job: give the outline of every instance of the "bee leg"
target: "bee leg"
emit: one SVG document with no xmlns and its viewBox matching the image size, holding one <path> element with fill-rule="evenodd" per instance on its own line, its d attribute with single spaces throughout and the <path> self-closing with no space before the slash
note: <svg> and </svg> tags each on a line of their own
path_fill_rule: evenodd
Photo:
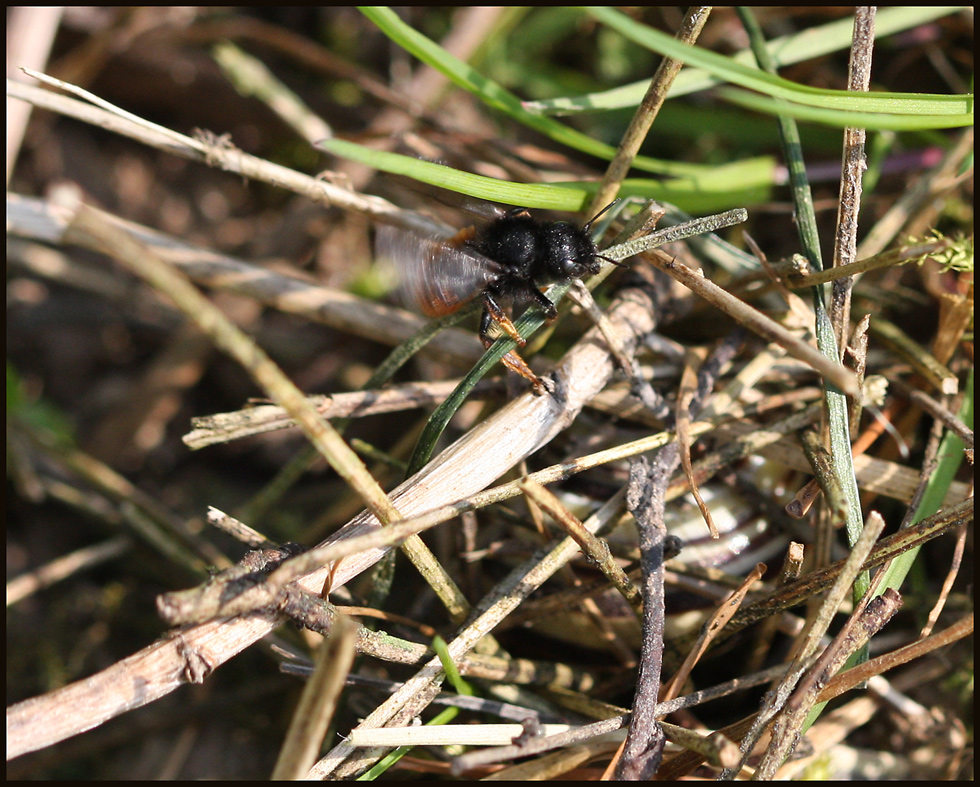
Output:
<svg viewBox="0 0 980 787">
<path fill-rule="evenodd" d="M 554 304 L 542 291 L 535 287 L 529 286 L 527 291 L 536 304 L 541 308 L 549 322 L 553 321 L 557 316 L 557 309 Z"/>
<path fill-rule="evenodd" d="M 505 354 L 501 360 L 507 368 L 523 377 L 531 382 L 534 392 L 538 395 L 543 395 L 549 391 L 541 378 L 535 374 L 517 352 L 512 351 Z M 491 337 L 481 337 L 484 345 L 488 350 L 494 342 Z"/>
<path fill-rule="evenodd" d="M 491 294 L 487 292 L 484 296 L 486 306 L 481 319 L 480 338 L 485 347 L 489 348 L 494 343 L 494 339 L 489 336 L 489 329 L 492 321 L 496 321 L 507 334 L 521 345 L 525 345 L 525 340 L 518 334 L 510 319 L 501 310 Z M 530 368 L 527 364 L 514 350 L 504 355 L 501 359 L 507 368 L 530 381 L 536 394 L 541 395 L 548 393 L 544 383 Z"/>
<path fill-rule="evenodd" d="M 503 356 L 502 360 L 507 368 L 530 381 L 535 394 L 540 396 L 549 392 L 543 380 L 533 372 L 523 359 L 515 352 L 512 351 Z"/>
<path fill-rule="evenodd" d="M 480 338 L 487 347 L 491 322 L 496 322 L 506 334 L 520 346 L 524 346 L 527 342 L 518 332 L 510 318 L 504 313 L 491 292 L 487 290 L 483 294 L 484 304 L 484 310 L 481 318 L 480 331 Z"/>
</svg>

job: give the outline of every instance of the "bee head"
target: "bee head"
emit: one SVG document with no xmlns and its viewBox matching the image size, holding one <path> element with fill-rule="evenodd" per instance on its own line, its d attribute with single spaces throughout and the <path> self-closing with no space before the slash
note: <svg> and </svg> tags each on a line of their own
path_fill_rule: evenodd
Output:
<svg viewBox="0 0 980 787">
<path fill-rule="evenodd" d="M 549 279 L 556 282 L 566 282 L 599 272 L 599 264 L 596 247 L 587 231 L 564 222 L 555 222 L 544 227 L 545 242 L 543 246 L 544 257 L 542 266 Z"/>
</svg>

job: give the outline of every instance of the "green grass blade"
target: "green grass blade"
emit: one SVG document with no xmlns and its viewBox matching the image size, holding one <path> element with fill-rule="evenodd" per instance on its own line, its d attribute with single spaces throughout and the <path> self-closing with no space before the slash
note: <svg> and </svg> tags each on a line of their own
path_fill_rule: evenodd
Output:
<svg viewBox="0 0 980 787">
<path fill-rule="evenodd" d="M 591 14 L 632 41 L 662 54 L 702 68 L 720 79 L 785 100 L 814 107 L 878 113 L 959 116 L 972 114 L 973 95 L 953 95 L 890 93 L 860 93 L 843 90 L 820 89 L 802 85 L 742 64 L 729 57 L 685 44 L 664 33 L 640 24 L 621 12 L 605 7 L 590 7 Z"/>
<path fill-rule="evenodd" d="M 766 46 L 777 68 L 805 61 L 850 48 L 854 19 L 846 17 L 768 41 Z M 575 97 L 561 97 L 525 103 L 525 108 L 541 114 L 564 115 L 599 112 L 638 106 L 648 88 L 648 81 L 642 80 L 608 90 Z M 969 7 L 893 7 L 879 9 L 876 18 L 876 38 L 880 40 L 885 37 L 961 11 Z M 719 85 L 723 81 L 702 68 L 688 67 L 681 72 L 671 87 L 669 99 L 691 94 Z M 755 56 L 747 48 L 733 56 L 733 61 L 748 66 L 754 66 Z"/>
<path fill-rule="evenodd" d="M 410 477 L 427 464 L 433 453 L 439 438 L 452 418 L 465 401 L 477 383 L 501 360 L 506 353 L 516 348 L 516 343 L 505 336 L 498 339 L 464 377 L 450 395 L 436 409 L 432 414 L 417 442 L 411 458 L 406 476 Z M 530 308 L 518 319 L 514 321 L 515 327 L 520 335 L 528 339 L 547 319 L 539 308 Z M 569 285 L 552 286 L 546 294 L 554 302 L 558 302 Z"/>
<path fill-rule="evenodd" d="M 529 208 L 579 212 L 585 207 L 598 187 L 597 183 L 580 181 L 546 184 L 525 184 L 500 180 L 457 170 L 447 166 L 400 154 L 376 150 L 349 141 L 334 138 L 320 141 L 317 147 L 326 152 L 366 164 L 382 171 L 400 175 L 463 194 L 499 203 Z M 758 157 L 728 165 L 702 169 L 700 176 L 661 181 L 646 179 L 627 179 L 622 183 L 619 196 L 635 196 L 676 205 L 684 211 L 700 214 L 721 211 L 737 206 L 770 200 L 774 181 L 775 163 L 770 157 Z"/>
<path fill-rule="evenodd" d="M 506 181 L 461 171 L 448 166 L 401 154 L 377 150 L 344 140 L 332 138 L 317 143 L 317 147 L 329 153 L 368 165 L 382 171 L 403 176 L 463 194 L 500 203 L 530 208 L 560 210 L 576 212 L 584 208 L 597 185 L 573 184 L 569 186 L 549 184 L 528 184 Z"/>
<path fill-rule="evenodd" d="M 964 443 L 955 433 L 947 430 L 941 442 L 938 454 L 938 463 L 928 482 L 926 490 L 910 524 L 911 526 L 938 512 L 964 460 Z M 879 595 L 889 588 L 899 589 L 916 558 L 919 548 L 904 553 L 890 564 L 876 594 Z M 974 371 L 971 366 L 967 380 L 963 403 L 959 415 L 960 419 L 968 428 L 972 429 L 974 420 Z"/>
<path fill-rule="evenodd" d="M 717 91 L 721 97 L 737 105 L 768 114 L 789 116 L 799 120 L 811 121 L 838 128 L 861 127 L 871 130 L 907 131 L 964 127 L 973 125 L 974 119 L 972 112 L 960 115 L 925 115 L 912 113 L 878 113 L 814 107 L 791 103 L 781 99 L 775 99 L 731 88 L 721 88 Z M 914 110 L 915 101 L 909 101 L 909 109 Z"/>
<path fill-rule="evenodd" d="M 438 634 L 433 640 L 432 646 L 440 660 L 448 678 L 457 694 L 464 696 L 475 696 L 472 688 L 461 676 L 452 658 L 446 643 Z M 358 779 L 366 781 L 375 780 L 389 769 L 414 747 L 410 746 L 402 746 L 389 753 Z M 456 707 L 450 707 L 442 711 L 425 724 L 428 726 L 438 726 L 448 724 L 458 716 L 460 709 Z"/>
<path fill-rule="evenodd" d="M 552 119 L 529 112 L 518 97 L 482 74 L 403 22 L 389 7 L 360 7 L 361 12 L 394 42 L 423 62 L 438 70 L 458 86 L 468 91 L 492 108 L 568 147 L 609 161 L 615 153 L 614 148 Z M 664 175 L 696 177 L 705 169 L 701 166 L 660 160 L 642 156 L 634 160 L 635 168 Z"/>
</svg>

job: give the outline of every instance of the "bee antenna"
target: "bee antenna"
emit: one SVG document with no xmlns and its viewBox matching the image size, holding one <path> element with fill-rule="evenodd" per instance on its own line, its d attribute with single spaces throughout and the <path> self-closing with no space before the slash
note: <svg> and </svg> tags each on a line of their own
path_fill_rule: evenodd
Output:
<svg viewBox="0 0 980 787">
<path fill-rule="evenodd" d="M 603 260 L 616 266 L 621 268 L 628 269 L 630 266 L 620 261 L 612 259 L 608 257 L 599 254 L 595 254 L 596 258 Z"/>
<path fill-rule="evenodd" d="M 582 227 L 585 232 L 589 232 L 594 222 L 599 219 L 602 215 L 617 204 L 622 201 L 621 198 L 617 198 L 603 208 L 591 219 Z"/>
</svg>

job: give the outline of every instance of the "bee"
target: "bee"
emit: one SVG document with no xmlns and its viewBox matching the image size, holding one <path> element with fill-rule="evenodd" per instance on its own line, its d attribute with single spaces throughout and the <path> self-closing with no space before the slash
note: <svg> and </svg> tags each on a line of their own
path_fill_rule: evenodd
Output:
<svg viewBox="0 0 980 787">
<path fill-rule="evenodd" d="M 618 264 L 600 255 L 590 233 L 593 224 L 615 201 L 580 228 L 564 221 L 544 221 L 534 218 L 527 209 L 515 207 L 480 227 L 467 227 L 449 238 L 427 237 L 389 226 L 379 229 L 376 243 L 379 257 L 391 260 L 398 271 L 405 297 L 426 315 L 435 317 L 451 314 L 479 296 L 484 301 L 478 336 L 487 349 L 495 342 L 490 333 L 494 323 L 520 346 L 526 344 L 504 309 L 516 302 L 527 302 L 538 306 L 550 321 L 557 317 L 556 307 L 541 290 L 548 285 L 565 283 L 598 273 L 601 259 Z M 516 352 L 511 351 L 502 359 L 506 366 L 529 380 L 538 394 L 546 392 L 544 384 Z"/>
</svg>

